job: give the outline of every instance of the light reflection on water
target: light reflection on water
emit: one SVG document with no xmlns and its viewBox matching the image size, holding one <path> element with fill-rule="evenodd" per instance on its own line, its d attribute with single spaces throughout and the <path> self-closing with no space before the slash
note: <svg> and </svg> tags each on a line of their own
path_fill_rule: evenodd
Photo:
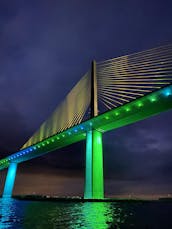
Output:
<svg viewBox="0 0 172 229">
<path fill-rule="evenodd" d="M 0 200 L 0 229 L 13 228 L 12 225 L 16 228 L 20 228 L 22 218 L 21 220 L 20 216 L 21 214 L 23 209 L 22 208 L 22 203 L 20 204 L 17 203 L 19 202 L 15 200 L 10 198 L 3 198 L 1 199 Z M 17 211 L 17 215 L 16 213 Z M 17 226 L 18 224 L 18 227 Z"/>
<path fill-rule="evenodd" d="M 121 202 L 123 203 L 115 202 L 62 202 L 34 201 L 20 201 L 8 198 L 10 199 L 0 199 L 0 229 L 57 229 L 109 229 L 120 229 L 135 228 L 139 229 L 150 228 L 152 229 L 156 228 L 171 229 L 172 225 L 170 215 L 172 211 L 172 203 L 154 202 L 147 203 L 141 202 Z"/>
<path fill-rule="evenodd" d="M 5 199 L 0 199 L 0 229 L 12 228 L 15 229 L 29 229 L 33 228 L 46 229 L 53 228 L 51 229 L 60 228 L 66 228 L 75 229 L 79 228 L 88 229 L 105 229 L 109 228 L 112 224 L 117 226 L 114 228 L 120 228 L 120 224 L 124 222 L 124 218 L 125 218 L 122 214 L 122 209 L 117 207 L 116 211 L 115 220 L 114 219 L 114 214 L 112 214 L 115 208 L 111 206 L 111 203 L 103 202 L 88 202 L 84 203 L 62 202 L 56 202 L 24 201 L 19 201 L 12 199 L 9 198 Z"/>
<path fill-rule="evenodd" d="M 121 223 L 123 223 L 125 218 L 122 214 L 122 209 L 117 207 L 116 212 L 115 220 L 113 217 L 113 212 L 115 209 L 114 207 L 112 208 L 110 203 L 99 202 L 73 203 L 44 203 L 44 208 L 40 208 L 40 204 L 35 202 L 29 205 L 25 219 L 24 225 L 26 229 L 30 229 L 31 226 L 34 225 L 35 221 L 39 213 L 39 222 L 41 226 L 38 228 L 61 228 L 80 229 L 78 228 L 87 229 L 106 229 L 111 227 L 112 222 L 116 229 L 120 228 Z M 39 212 L 35 216 L 34 211 Z"/>
</svg>

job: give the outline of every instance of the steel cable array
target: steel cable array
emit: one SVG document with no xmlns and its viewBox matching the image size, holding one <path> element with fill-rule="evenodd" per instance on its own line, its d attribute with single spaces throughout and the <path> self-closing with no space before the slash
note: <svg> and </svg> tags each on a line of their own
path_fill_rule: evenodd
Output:
<svg viewBox="0 0 172 229">
<path fill-rule="evenodd" d="M 138 98 L 146 94 L 172 83 L 172 44 L 164 46 L 159 47 L 133 54 L 111 59 L 101 62 L 97 63 L 97 71 L 98 97 L 99 101 L 103 104 L 105 109 L 111 109 L 122 105 Z"/>
<path fill-rule="evenodd" d="M 51 116 L 46 120 L 34 134 L 22 147 L 22 149 L 32 145 L 58 133 L 59 133 L 75 125 L 79 124 L 82 120 L 90 104 L 91 96 L 91 94 L 87 92 L 91 91 L 91 81 L 90 72 L 87 72 L 81 79 L 74 87 L 65 98 L 62 102 L 55 110 Z"/>
</svg>

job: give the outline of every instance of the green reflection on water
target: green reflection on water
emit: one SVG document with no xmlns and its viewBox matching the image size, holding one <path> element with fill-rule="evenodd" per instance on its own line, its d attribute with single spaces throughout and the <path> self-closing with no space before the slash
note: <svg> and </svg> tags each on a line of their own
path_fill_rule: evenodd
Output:
<svg viewBox="0 0 172 229">
<path fill-rule="evenodd" d="M 52 202 L 33 202 L 28 205 L 25 215 L 24 222 L 24 229 L 36 228 L 42 229 L 46 228 L 47 229 L 51 228 L 52 229 L 58 228 L 58 229 L 62 228 L 77 229 L 81 228 L 82 229 L 102 229 L 113 228 L 120 229 L 120 225 L 124 223 L 126 216 L 121 208 L 117 206 L 111 205 L 111 203 L 99 202 L 94 202 L 76 203 L 70 202 L 72 203 L 65 202 L 61 203 L 61 202 L 56 203 Z"/>
<path fill-rule="evenodd" d="M 111 209 L 109 204 L 101 202 L 97 203 L 93 203 L 85 203 L 82 208 L 82 217 L 83 227 L 81 228 L 89 228 L 96 229 L 96 228 L 100 229 L 104 229 L 109 228 L 109 224 L 111 224 L 113 220 L 112 213 L 112 209 Z M 75 228 L 74 226 L 73 228 Z"/>
</svg>

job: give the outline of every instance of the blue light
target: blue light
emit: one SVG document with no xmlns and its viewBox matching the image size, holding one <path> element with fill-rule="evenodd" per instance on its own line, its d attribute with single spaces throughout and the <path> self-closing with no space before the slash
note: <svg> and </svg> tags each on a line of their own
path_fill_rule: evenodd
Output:
<svg viewBox="0 0 172 229">
<path fill-rule="evenodd" d="M 8 169 L 7 177 L 6 178 L 4 190 L 3 195 L 3 197 L 10 197 L 12 196 L 12 192 L 14 185 L 15 178 L 16 174 L 17 167 L 17 163 L 10 163 L 10 165 Z"/>
<path fill-rule="evenodd" d="M 36 146 L 34 146 L 33 149 L 36 150 Z"/>
<path fill-rule="evenodd" d="M 71 132 L 68 132 L 68 135 L 71 135 Z"/>
<path fill-rule="evenodd" d="M 163 90 L 163 94 L 166 96 L 170 96 L 172 93 L 170 89 L 168 88 Z"/>
<path fill-rule="evenodd" d="M 84 127 L 81 126 L 81 130 L 84 130 Z"/>
<path fill-rule="evenodd" d="M 34 150 L 30 149 L 30 152 Z"/>
<path fill-rule="evenodd" d="M 74 132 L 77 132 L 79 130 L 75 129 Z"/>
</svg>

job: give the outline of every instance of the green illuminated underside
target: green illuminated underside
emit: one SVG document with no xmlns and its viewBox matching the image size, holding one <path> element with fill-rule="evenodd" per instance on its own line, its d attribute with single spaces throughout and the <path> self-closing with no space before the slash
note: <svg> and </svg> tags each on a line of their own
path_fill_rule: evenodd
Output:
<svg viewBox="0 0 172 229">
<path fill-rule="evenodd" d="M 95 117 L 78 125 L 68 129 L 62 132 L 32 146 L 24 149 L 26 150 L 32 147 L 34 150 L 26 154 L 13 159 L 9 159 L 12 155 L 1 160 L 0 161 L 0 169 L 3 169 L 9 166 L 9 163 L 14 162 L 19 163 L 42 155 L 49 152 L 66 146 L 85 139 L 86 138 L 86 134 L 90 129 L 97 130 L 102 133 L 131 124 L 168 110 L 172 108 L 172 94 L 167 95 L 163 92 L 168 89 L 172 92 L 172 85 L 167 87 L 159 90 L 129 103 L 117 108 L 115 108 L 105 113 Z M 95 151 L 98 146 L 93 144 L 93 149 L 94 147 Z M 22 152 L 20 151 L 14 154 L 19 154 Z"/>
</svg>

